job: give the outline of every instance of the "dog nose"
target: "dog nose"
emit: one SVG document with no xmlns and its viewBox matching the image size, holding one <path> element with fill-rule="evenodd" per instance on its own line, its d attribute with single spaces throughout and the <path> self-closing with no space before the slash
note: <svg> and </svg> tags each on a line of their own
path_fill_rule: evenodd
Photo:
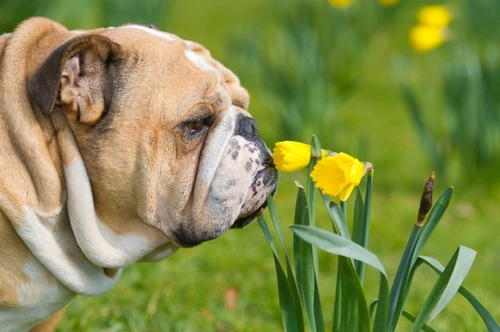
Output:
<svg viewBox="0 0 500 332">
<path fill-rule="evenodd" d="M 247 138 L 255 138 L 255 139 L 259 137 L 258 128 L 256 121 L 253 118 L 240 114 L 239 119 L 236 126 L 237 126 L 235 130 L 235 135 L 239 135 L 244 137 Z"/>
</svg>

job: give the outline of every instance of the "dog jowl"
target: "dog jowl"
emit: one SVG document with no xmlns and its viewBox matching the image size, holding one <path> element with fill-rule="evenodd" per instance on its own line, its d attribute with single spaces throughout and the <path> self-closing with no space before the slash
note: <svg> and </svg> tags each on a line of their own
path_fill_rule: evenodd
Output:
<svg viewBox="0 0 500 332">
<path fill-rule="evenodd" d="M 211 57 L 208 51 L 200 45 L 148 27 L 133 25 L 88 31 L 69 31 L 59 24 L 44 18 L 32 18 L 22 23 L 13 33 L 0 36 L 0 317 L 2 330 L 23 331 L 35 326 L 52 329 L 62 307 L 78 294 L 98 295 L 111 289 L 119 277 L 121 268 L 137 261 L 157 261 L 167 257 L 180 247 L 190 247 L 218 237 L 228 229 L 244 227 L 265 208 L 266 197 L 276 191 L 277 175 L 269 150 L 259 137 L 257 125 L 248 112 L 249 96 L 233 73 Z"/>
</svg>

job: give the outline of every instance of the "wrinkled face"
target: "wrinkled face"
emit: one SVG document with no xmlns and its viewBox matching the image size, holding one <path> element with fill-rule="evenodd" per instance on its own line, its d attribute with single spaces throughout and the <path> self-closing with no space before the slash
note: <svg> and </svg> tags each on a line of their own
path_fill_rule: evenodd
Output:
<svg viewBox="0 0 500 332">
<path fill-rule="evenodd" d="M 234 74 L 212 58 L 204 48 L 197 44 L 182 40 L 175 36 L 140 26 L 125 26 L 98 32 L 120 46 L 107 58 L 98 52 L 78 52 L 67 61 L 61 81 L 61 90 L 55 107 L 62 108 L 73 131 L 91 183 L 97 214 L 102 221 L 108 223 L 140 221 L 165 233 L 170 240 L 181 246 L 192 246 L 219 236 L 228 229 L 245 226 L 263 210 L 267 195 L 275 193 L 277 176 L 269 150 L 259 137 L 257 125 L 248 112 L 248 95 Z"/>
</svg>

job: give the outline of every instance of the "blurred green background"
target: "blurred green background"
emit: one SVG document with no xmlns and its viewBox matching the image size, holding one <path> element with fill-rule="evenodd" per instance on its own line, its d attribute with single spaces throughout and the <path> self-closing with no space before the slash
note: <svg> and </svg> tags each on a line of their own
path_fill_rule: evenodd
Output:
<svg viewBox="0 0 500 332">
<path fill-rule="evenodd" d="M 75 30 L 132 23 L 152 23 L 161 29 L 203 44 L 219 60 L 236 73 L 251 95 L 250 111 L 259 123 L 261 135 L 271 148 L 276 141 L 289 139 L 307 141 L 316 133 L 325 148 L 345 152 L 372 163 L 376 169 L 370 247 L 381 259 L 392 276 L 416 217 L 421 190 L 431 170 L 436 170 L 436 194 L 453 184 L 456 193 L 445 218 L 426 247 L 426 253 L 446 262 L 460 243 L 478 251 L 478 256 L 465 284 L 499 320 L 500 274 L 499 236 L 500 164 L 500 20 L 500 0 L 400 1 L 385 7 L 375 0 L 356 0 L 347 8 L 337 8 L 326 0 L 230 0 L 124 1 L 115 0 L 11 1 L 0 0 L 0 33 L 12 31 L 21 21 L 31 16 L 47 16 Z M 162 263 L 137 265 L 125 269 L 121 280 L 111 292 L 98 298 L 79 297 L 72 302 L 58 331 L 281 331 L 274 267 L 270 251 L 257 225 L 253 224 L 242 231 L 230 231 L 219 239 L 188 250 L 182 250 Z M 453 16 L 443 44 L 427 52 L 413 52 L 408 41 L 409 30 L 417 24 L 417 14 L 420 7 L 432 4 L 447 5 Z M 481 321 L 463 299 L 457 297 L 432 325 L 438 330 L 478 331 Z M 285 226 L 291 225 L 295 193 L 293 180 L 305 181 L 305 174 L 282 175 L 276 200 Z M 320 264 L 325 307 L 333 303 L 335 259 L 320 252 Z M 416 312 L 436 279 L 432 273 L 420 272 L 408 306 Z M 378 277 L 368 271 L 367 287 L 375 289 Z"/>
</svg>

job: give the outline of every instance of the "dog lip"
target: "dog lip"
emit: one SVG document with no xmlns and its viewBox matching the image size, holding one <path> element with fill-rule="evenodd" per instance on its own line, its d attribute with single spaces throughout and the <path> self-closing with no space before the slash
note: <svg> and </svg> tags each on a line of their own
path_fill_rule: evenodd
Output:
<svg viewBox="0 0 500 332">
<path fill-rule="evenodd" d="M 261 202 L 256 208 L 252 208 L 251 212 L 248 212 L 236 219 L 231 228 L 242 228 L 247 225 L 262 213 L 267 206 L 267 196 L 269 195 L 274 196 L 277 189 L 277 181 L 278 175 L 277 170 L 273 166 L 260 169 L 254 179 L 254 184 L 258 181 L 262 181 L 263 186 L 260 190 L 256 191 L 252 197 L 243 204 L 252 204 L 252 201 L 259 192 L 264 191 L 265 195 Z M 250 186 L 249 192 L 255 188 L 251 187 Z M 270 159 L 270 163 L 272 164 L 272 159 Z M 256 199 L 260 200 L 259 198 Z"/>
</svg>

